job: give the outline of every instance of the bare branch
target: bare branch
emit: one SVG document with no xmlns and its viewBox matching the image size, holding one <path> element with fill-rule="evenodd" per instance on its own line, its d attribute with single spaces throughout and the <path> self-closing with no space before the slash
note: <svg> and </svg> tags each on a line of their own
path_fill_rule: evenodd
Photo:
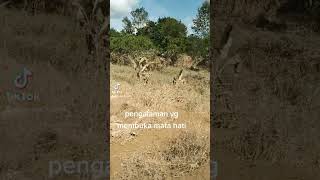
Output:
<svg viewBox="0 0 320 180">
<path fill-rule="evenodd" d="M 147 68 L 149 67 L 151 63 L 146 63 L 148 64 L 144 65 L 140 71 L 140 72 L 144 72 L 146 69 Z"/>
<path fill-rule="evenodd" d="M 105 33 L 106 35 L 107 30 L 108 32 L 109 25 L 109 21 L 106 19 L 101 27 L 100 31 L 99 32 L 97 37 L 99 38 L 103 36 Z"/>
<path fill-rule="evenodd" d="M 178 76 L 178 80 L 182 80 L 183 74 L 183 69 L 181 69 Z"/>
<path fill-rule="evenodd" d="M 82 6 L 78 1 L 74 1 L 73 0 L 72 5 L 78 9 L 77 14 L 77 18 L 80 22 L 81 20 L 79 19 L 84 19 L 87 24 L 89 22 L 89 18 L 86 12 Z"/>
<path fill-rule="evenodd" d="M 138 63 L 133 59 L 135 58 L 132 58 L 129 54 L 128 58 L 131 62 L 133 64 L 135 71 L 138 67 Z"/>
</svg>

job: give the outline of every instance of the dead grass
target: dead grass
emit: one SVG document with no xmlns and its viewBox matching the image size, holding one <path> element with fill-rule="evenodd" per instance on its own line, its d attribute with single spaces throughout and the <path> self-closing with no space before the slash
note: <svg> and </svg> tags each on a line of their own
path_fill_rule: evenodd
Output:
<svg viewBox="0 0 320 180">
<path fill-rule="evenodd" d="M 111 114 L 115 115 L 114 119 L 127 123 L 139 122 L 140 123 L 169 123 L 177 121 L 188 124 L 187 129 L 180 130 L 176 129 L 165 131 L 161 131 L 161 142 L 148 144 L 147 147 L 129 150 L 125 149 L 119 149 L 115 152 L 111 152 L 111 158 L 114 156 L 121 156 L 121 166 L 117 169 L 112 170 L 111 174 L 113 174 L 115 179 L 121 179 L 125 180 L 136 179 L 153 179 L 158 180 L 189 177 L 197 170 L 209 166 L 209 113 L 210 109 L 209 72 L 204 69 L 198 72 L 186 71 L 185 76 L 186 82 L 173 85 L 172 81 L 174 76 L 178 74 L 181 68 L 168 66 L 158 71 L 153 70 L 148 85 L 137 79 L 133 67 L 120 65 L 111 64 L 111 92 L 113 84 L 120 83 L 122 95 L 127 97 L 122 100 L 117 98 L 111 102 Z M 142 112 L 146 111 L 171 112 L 179 111 L 179 115 L 184 116 L 178 119 L 162 118 L 145 118 L 137 119 L 131 118 L 123 119 L 123 112 L 131 110 Z M 141 130 L 134 130 L 136 136 L 132 136 L 131 131 L 122 133 L 113 128 L 110 132 L 115 134 L 111 141 L 111 147 L 115 144 L 126 142 L 136 138 L 139 142 L 139 137 L 144 135 L 145 131 Z M 166 134 L 170 132 L 168 131 L 176 131 L 168 140 Z M 122 150 L 126 153 L 117 152 Z M 117 133 L 122 135 L 117 137 Z M 197 113 L 202 113 L 201 116 Z M 152 129 L 150 131 L 156 131 Z"/>
<path fill-rule="evenodd" d="M 12 173 L 11 179 L 46 179 L 48 175 L 48 162 L 52 160 L 67 159 L 105 159 L 105 148 L 105 106 L 106 93 L 104 87 L 105 77 L 99 75 L 100 69 L 93 63 L 85 62 L 93 58 L 86 56 L 86 48 L 82 32 L 77 26 L 75 20 L 63 16 L 40 14 L 33 16 L 21 11 L 0 9 L 0 53 L 3 58 L 0 62 L 8 65 L 10 72 L 18 71 L 21 65 L 32 69 L 36 75 L 33 80 L 32 89 L 40 93 L 41 103 L 29 105 L 10 104 L 9 102 L 1 101 L 0 106 L 0 129 L 1 138 L 0 143 L 2 148 L 0 158 L 0 179 L 10 178 L 5 175 Z M 2 112 L 9 108 L 17 109 L 38 108 L 48 109 L 48 111 L 36 112 L 26 110 L 20 113 Z M 4 90 L 12 89 L 11 82 L 15 74 L 11 74 L 0 79 L 5 85 Z M 65 109 L 65 112 L 55 111 L 55 108 Z M 6 99 L 5 95 L 1 94 L 1 100 Z"/>
<path fill-rule="evenodd" d="M 16 59 L 22 63 L 34 63 L 47 62 L 59 69 L 67 69 L 76 70 L 77 64 L 85 62 L 86 57 L 86 48 L 84 38 L 78 38 L 83 37 L 83 33 L 73 19 L 57 15 L 38 14 L 37 16 L 33 16 L 27 13 L 21 11 L 1 9 L 0 27 L 1 25 L 0 36 L 1 40 L 0 49 L 6 53 L 12 58 Z"/>
<path fill-rule="evenodd" d="M 111 64 L 111 87 L 110 91 L 112 91 L 112 85 L 119 81 L 125 94 L 135 98 L 135 106 L 139 107 L 144 110 L 151 109 L 164 110 L 170 111 L 170 109 L 181 109 L 190 112 L 209 112 L 209 101 L 210 97 L 209 88 L 209 72 L 204 70 L 199 72 L 187 71 L 186 76 L 187 81 L 185 84 L 173 85 L 172 83 L 173 77 L 179 73 L 180 68 L 172 67 L 164 68 L 163 71 L 153 71 L 150 79 L 149 84 L 145 85 L 136 78 L 134 69 L 129 66 L 120 66 Z"/>
<path fill-rule="evenodd" d="M 320 83 L 319 74 L 312 65 L 311 60 L 320 53 L 317 47 L 319 39 L 317 36 L 308 36 L 308 38 L 303 38 L 298 35 L 292 34 L 280 34 L 268 32 L 258 32 L 256 36 L 260 37 L 250 42 L 241 55 L 242 55 L 245 67 L 238 77 L 233 79 L 231 92 L 229 96 L 229 105 L 232 113 L 236 115 L 236 121 L 229 120 L 233 125 L 233 130 L 234 134 L 228 138 L 225 142 L 217 142 L 223 144 L 222 147 L 226 147 L 235 153 L 242 159 L 254 161 L 261 160 L 269 160 L 272 162 L 288 162 L 292 165 L 297 165 L 306 167 L 310 166 L 314 167 L 319 158 L 315 154 L 320 151 L 316 138 L 319 137 L 314 133 L 320 129 L 319 118 L 319 102 L 311 101 L 309 99 L 315 99 L 319 100 L 319 94 L 313 95 Z M 313 153 L 310 153 L 311 148 Z"/>
<path fill-rule="evenodd" d="M 119 173 L 119 178 L 128 180 L 135 179 L 149 179 L 162 180 L 174 177 L 182 177 L 187 175 L 191 173 L 199 168 L 203 166 L 208 162 L 209 158 L 209 152 L 208 135 L 200 135 L 197 133 L 188 131 L 180 133 L 177 137 L 169 140 L 162 148 L 157 145 L 152 145 L 157 147 L 155 148 L 149 148 L 143 152 L 137 152 L 132 154 L 127 158 L 122 159 L 122 167 L 120 175 Z"/>
</svg>

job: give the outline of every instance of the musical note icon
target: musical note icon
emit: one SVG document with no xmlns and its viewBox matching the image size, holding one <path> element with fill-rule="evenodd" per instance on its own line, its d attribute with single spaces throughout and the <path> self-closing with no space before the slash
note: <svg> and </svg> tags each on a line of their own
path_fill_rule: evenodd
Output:
<svg viewBox="0 0 320 180">
<path fill-rule="evenodd" d="M 31 77 L 32 77 L 32 72 L 25 68 L 24 68 L 22 73 L 19 74 L 16 78 L 14 82 L 15 86 L 20 89 L 22 89 L 26 87 L 28 83 L 28 78 Z"/>
<path fill-rule="evenodd" d="M 119 94 L 120 92 L 120 83 L 118 83 L 114 86 L 114 90 L 111 92 L 114 94 Z"/>
</svg>

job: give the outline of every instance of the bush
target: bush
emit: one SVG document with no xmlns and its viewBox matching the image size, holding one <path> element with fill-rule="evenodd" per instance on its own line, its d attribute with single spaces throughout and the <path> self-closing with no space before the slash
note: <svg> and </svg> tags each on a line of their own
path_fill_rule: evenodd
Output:
<svg viewBox="0 0 320 180">
<path fill-rule="evenodd" d="M 199 168 L 208 166 L 209 152 L 209 141 L 208 137 L 198 134 L 194 132 L 182 132 L 178 137 L 171 139 L 162 149 L 158 146 L 148 147 L 145 151 L 132 153 L 129 157 L 122 157 L 122 169 L 118 175 L 118 179 L 132 180 L 139 179 L 156 179 L 154 180 L 173 179 L 170 177 L 181 178 L 194 173 Z"/>
<path fill-rule="evenodd" d="M 155 49 L 155 48 L 152 42 L 148 37 L 142 36 L 138 36 L 126 34 L 122 36 L 115 36 L 111 37 L 110 42 L 111 51 L 114 52 L 129 54 L 131 54 L 135 52 L 139 52 L 151 50 Z"/>
</svg>

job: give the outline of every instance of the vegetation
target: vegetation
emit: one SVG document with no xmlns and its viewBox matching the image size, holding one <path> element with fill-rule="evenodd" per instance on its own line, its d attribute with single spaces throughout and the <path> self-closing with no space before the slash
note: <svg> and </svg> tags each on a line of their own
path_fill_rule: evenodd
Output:
<svg viewBox="0 0 320 180">
<path fill-rule="evenodd" d="M 197 34 L 203 37 L 207 37 L 209 33 L 210 15 L 210 6 L 209 2 L 205 1 L 202 5 L 198 10 L 197 18 L 193 20 L 194 25 L 192 28 Z"/>
<path fill-rule="evenodd" d="M 138 52 L 142 51 L 151 50 L 155 48 L 152 42 L 148 37 L 142 36 L 136 36 L 129 34 L 125 34 L 121 35 L 112 37 L 110 42 L 111 46 L 111 51 L 115 52 L 124 53 L 128 54 L 126 53 Z"/>
<path fill-rule="evenodd" d="M 155 21 L 148 20 L 148 12 L 143 7 L 135 9 L 130 13 L 130 17 L 124 17 L 122 21 L 123 23 L 123 29 L 120 33 L 116 29 L 111 29 L 110 34 L 111 49 L 113 53 L 130 54 L 139 52 L 152 50 L 160 55 L 164 56 L 169 60 L 175 60 L 179 54 L 186 54 L 195 59 L 201 58 L 208 62 L 207 56 L 209 48 L 209 3 L 205 1 L 198 10 L 198 14 L 193 21 L 193 28 L 194 33 L 188 35 L 187 28 L 181 21 L 171 17 L 162 17 Z"/>
</svg>

